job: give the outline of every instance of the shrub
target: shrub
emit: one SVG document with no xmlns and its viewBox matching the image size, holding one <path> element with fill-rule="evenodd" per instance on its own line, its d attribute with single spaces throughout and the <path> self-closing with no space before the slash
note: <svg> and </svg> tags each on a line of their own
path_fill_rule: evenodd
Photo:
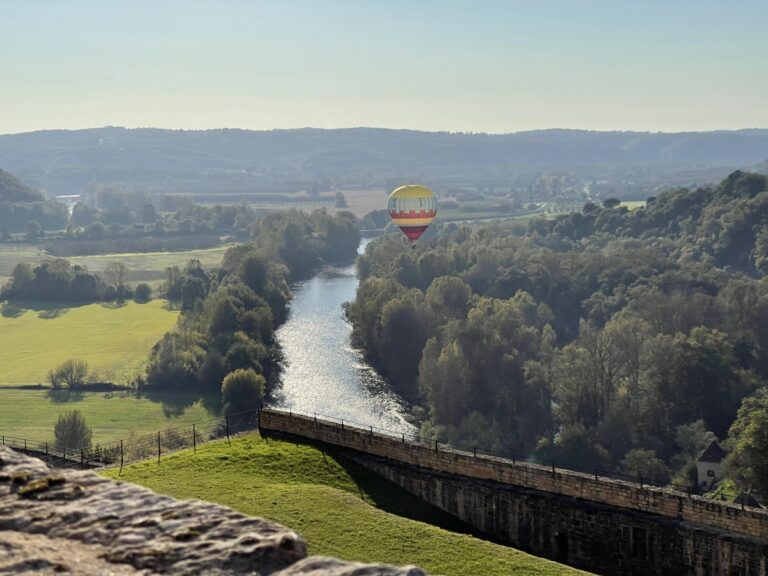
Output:
<svg viewBox="0 0 768 576">
<path fill-rule="evenodd" d="M 54 369 L 49 372 L 48 377 L 51 384 L 55 389 L 65 385 L 72 390 L 84 384 L 89 373 L 89 366 L 87 362 L 75 359 L 68 359 Z"/>
<path fill-rule="evenodd" d="M 152 296 L 152 292 L 151 288 L 148 284 L 144 283 L 139 283 L 136 287 L 134 291 L 134 298 L 135 302 L 140 303 L 145 303 L 150 301 Z"/>
<path fill-rule="evenodd" d="M 245 411 L 255 409 L 259 407 L 264 396 L 265 385 L 266 383 L 265 378 L 252 369 L 238 369 L 225 376 L 222 383 L 222 388 L 223 400 L 225 404 L 225 412 L 230 413 L 238 411 Z"/>
<path fill-rule="evenodd" d="M 91 428 L 87 426 L 85 419 L 79 410 L 72 410 L 60 414 L 54 428 L 55 441 L 57 446 L 69 449 L 76 450 L 88 448 L 91 444 L 92 432 Z"/>
</svg>

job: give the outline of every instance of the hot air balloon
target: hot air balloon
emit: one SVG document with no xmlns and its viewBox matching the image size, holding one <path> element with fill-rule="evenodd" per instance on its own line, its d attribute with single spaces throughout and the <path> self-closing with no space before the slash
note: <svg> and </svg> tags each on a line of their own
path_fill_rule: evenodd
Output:
<svg viewBox="0 0 768 576">
<path fill-rule="evenodd" d="M 437 210 L 437 201 L 432 191 L 422 185 L 406 185 L 398 188 L 390 194 L 388 203 L 389 213 L 392 220 L 403 232 L 412 243 L 418 240 L 433 220 Z"/>
</svg>

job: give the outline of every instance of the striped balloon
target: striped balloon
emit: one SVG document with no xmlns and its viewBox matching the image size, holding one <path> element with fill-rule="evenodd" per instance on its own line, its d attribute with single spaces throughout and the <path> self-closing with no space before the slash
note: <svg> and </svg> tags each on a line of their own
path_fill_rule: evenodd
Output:
<svg viewBox="0 0 768 576">
<path fill-rule="evenodd" d="M 432 191 L 421 185 L 407 185 L 398 188 L 390 194 L 388 206 L 391 219 L 400 228 L 410 241 L 414 242 L 421 236 L 433 220 L 437 210 L 437 201 Z"/>
</svg>

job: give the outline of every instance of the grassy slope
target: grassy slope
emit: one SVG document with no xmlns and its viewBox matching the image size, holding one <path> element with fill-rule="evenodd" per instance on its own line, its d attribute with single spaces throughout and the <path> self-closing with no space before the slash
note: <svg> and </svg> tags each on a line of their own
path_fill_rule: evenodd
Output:
<svg viewBox="0 0 768 576">
<path fill-rule="evenodd" d="M 43 383 L 49 370 L 68 358 L 82 359 L 88 362 L 102 381 L 123 382 L 141 371 L 145 365 L 150 349 L 176 322 L 178 312 L 167 310 L 163 300 L 155 300 L 145 304 L 127 303 L 120 307 L 112 308 L 102 304 L 94 304 L 57 310 L 54 303 L 39 307 L 33 305 L 17 318 L 0 315 L 0 387 L 4 384 Z"/>
<path fill-rule="evenodd" d="M 154 462 L 145 462 L 126 467 L 121 477 L 115 469 L 106 474 L 145 485 L 159 492 L 182 498 L 198 498 L 227 505 L 248 514 L 266 517 L 295 529 L 309 541 L 311 554 L 333 555 L 344 559 L 397 564 L 417 564 L 434 574 L 479 576 L 576 574 L 581 572 L 515 550 L 425 523 L 458 524 L 445 515 L 355 464 L 312 447 L 273 440 L 265 441 L 255 434 L 233 439 L 231 447 L 224 442 L 210 443 L 199 449 L 197 455 L 185 451 L 164 458 L 159 468 Z"/>
<path fill-rule="evenodd" d="M 168 400 L 178 407 L 185 401 L 179 410 L 164 410 L 168 405 L 123 393 L 87 392 L 75 395 L 64 392 L 53 392 L 49 390 L 24 390 L 0 387 L 0 434 L 42 442 L 52 441 L 54 425 L 60 413 L 75 409 L 80 410 L 93 430 L 93 443 L 102 443 L 129 437 L 131 432 L 147 433 L 162 429 L 190 424 L 211 418 L 208 412 L 194 398 L 181 395 L 169 395 Z"/>
</svg>

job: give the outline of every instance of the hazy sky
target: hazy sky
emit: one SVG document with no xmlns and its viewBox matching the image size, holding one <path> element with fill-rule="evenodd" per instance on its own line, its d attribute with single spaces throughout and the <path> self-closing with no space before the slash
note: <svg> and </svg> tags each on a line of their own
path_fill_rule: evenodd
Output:
<svg viewBox="0 0 768 576">
<path fill-rule="evenodd" d="M 469 1 L 387 0 L 162 1 L 0 0 L 0 133 L 110 125 L 192 128 L 234 127 L 255 128 L 374 126 L 431 130 L 504 132 L 554 127 L 677 131 L 768 126 L 768 0 L 604 0 Z"/>
</svg>

